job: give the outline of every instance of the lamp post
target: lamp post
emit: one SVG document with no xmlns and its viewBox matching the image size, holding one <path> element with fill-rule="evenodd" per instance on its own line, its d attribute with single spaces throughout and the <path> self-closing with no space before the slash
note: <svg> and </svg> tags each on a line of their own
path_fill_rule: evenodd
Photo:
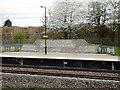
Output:
<svg viewBox="0 0 120 90">
<path fill-rule="evenodd" d="M 45 40 L 45 56 L 47 53 L 47 41 L 46 43 L 47 39 L 48 35 L 47 37 L 46 26 L 46 7 L 42 6 L 40 7 L 45 9 L 45 21 L 44 19 L 45 23 L 45 35 L 43 37 Z"/>
</svg>

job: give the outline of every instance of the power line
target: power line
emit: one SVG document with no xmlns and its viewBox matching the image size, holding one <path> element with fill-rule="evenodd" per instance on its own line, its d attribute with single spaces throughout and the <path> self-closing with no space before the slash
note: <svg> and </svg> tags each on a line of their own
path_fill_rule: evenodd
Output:
<svg viewBox="0 0 120 90">
<path fill-rule="evenodd" d="M 28 9 L 32 8 L 31 9 L 35 8 L 42 9 L 40 7 L 41 5 L 37 7 L 12 7 L 4 8 L 0 8 L 1 9 L 25 9 L 30 8 Z M 52 6 L 46 6 L 49 7 L 54 7 Z"/>
<path fill-rule="evenodd" d="M 40 17 L 17 17 L 19 18 L 15 17 L 17 18 L 11 17 L 8 18 L 13 19 L 24 19 L 35 18 L 42 18 Z M 2 18 L 0 18 L 0 19 L 4 19 Z"/>
<path fill-rule="evenodd" d="M 20 23 L 24 24 L 24 23 L 28 24 L 32 24 L 33 23 L 23 22 L 11 22 L 14 23 Z M 34 22 L 34 24 L 37 24 L 42 22 Z"/>
<path fill-rule="evenodd" d="M 16 13 L 18 14 L 14 13 L 11 14 L 7 13 L 1 13 L 0 11 L 0 15 L 7 15 L 5 14 L 14 15 L 39 15 L 44 13 Z"/>
<path fill-rule="evenodd" d="M 8 8 L 0 8 L 1 9 L 21 9 L 30 8 L 34 9 L 32 8 L 41 8 L 39 7 L 10 7 Z"/>
</svg>

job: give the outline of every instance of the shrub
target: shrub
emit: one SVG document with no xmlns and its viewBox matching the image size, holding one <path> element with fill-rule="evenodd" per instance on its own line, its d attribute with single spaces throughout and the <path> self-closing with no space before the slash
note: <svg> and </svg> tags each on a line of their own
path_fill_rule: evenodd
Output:
<svg viewBox="0 0 120 90">
<path fill-rule="evenodd" d="M 12 39 L 14 43 L 19 44 L 23 43 L 25 38 L 25 33 L 22 29 L 18 29 L 18 27 L 12 34 Z"/>
<path fill-rule="evenodd" d="M 17 47 L 13 50 L 16 52 L 17 52 L 21 49 Z"/>
<path fill-rule="evenodd" d="M 120 47 L 115 47 L 115 54 L 116 56 L 120 56 Z"/>
<path fill-rule="evenodd" d="M 40 35 L 32 35 L 29 42 L 32 43 L 34 43 L 36 39 L 42 39 L 42 36 Z"/>
</svg>

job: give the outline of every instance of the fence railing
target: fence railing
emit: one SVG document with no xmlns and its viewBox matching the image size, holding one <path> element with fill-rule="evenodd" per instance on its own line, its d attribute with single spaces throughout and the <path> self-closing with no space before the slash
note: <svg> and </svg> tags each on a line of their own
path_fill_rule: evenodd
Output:
<svg viewBox="0 0 120 90">
<path fill-rule="evenodd" d="M 3 45 L 8 45 L 21 44 L 28 44 L 33 43 L 35 42 L 31 42 L 29 39 L 25 39 L 23 40 L 0 40 L 0 43 Z"/>
<path fill-rule="evenodd" d="M 20 43 L 18 42 L 17 44 L 12 41 L 12 40 L 2 40 L 2 41 L 0 41 L 1 44 L 0 46 L 0 52 L 17 52 L 21 50 L 22 47 L 24 44 L 28 44 L 29 45 L 29 44 L 34 44 L 30 42 L 28 39 L 25 40 L 21 43 L 21 40 Z M 115 54 L 115 51 L 113 46 L 100 46 L 98 47 L 98 51 L 97 51 L 99 54 L 113 54 L 113 55 Z M 33 51 L 34 52 L 34 50 Z M 18 40 L 19 41 L 19 40 Z M 38 48 L 39 49 L 39 48 Z"/>
<path fill-rule="evenodd" d="M 0 52 L 19 52 L 21 49 L 23 44 L 17 44 L 15 45 L 8 45 L 0 46 Z M 114 47 L 108 46 L 99 46 L 98 49 L 97 53 L 98 52 L 100 54 L 110 54 L 114 55 L 115 53 Z M 32 52 L 37 52 L 33 50 Z"/>
<path fill-rule="evenodd" d="M 6 45 L 2 46 L 4 45 L 0 46 L 0 52 L 19 52 L 22 46 L 23 45 L 17 44 L 15 45 Z"/>
<path fill-rule="evenodd" d="M 114 47 L 110 46 L 99 46 L 98 51 L 98 53 L 103 54 L 110 54 L 114 55 L 115 53 Z"/>
</svg>

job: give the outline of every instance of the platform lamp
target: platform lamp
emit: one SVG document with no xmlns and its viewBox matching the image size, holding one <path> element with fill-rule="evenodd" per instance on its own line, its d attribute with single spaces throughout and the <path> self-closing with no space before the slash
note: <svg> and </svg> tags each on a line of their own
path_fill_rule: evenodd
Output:
<svg viewBox="0 0 120 90">
<path fill-rule="evenodd" d="M 44 19 L 45 25 L 45 35 L 44 33 L 43 37 L 45 40 L 45 56 L 47 53 L 47 38 L 48 38 L 46 30 L 46 8 L 47 7 L 41 6 L 40 7 L 45 9 L 45 21 Z"/>
</svg>

